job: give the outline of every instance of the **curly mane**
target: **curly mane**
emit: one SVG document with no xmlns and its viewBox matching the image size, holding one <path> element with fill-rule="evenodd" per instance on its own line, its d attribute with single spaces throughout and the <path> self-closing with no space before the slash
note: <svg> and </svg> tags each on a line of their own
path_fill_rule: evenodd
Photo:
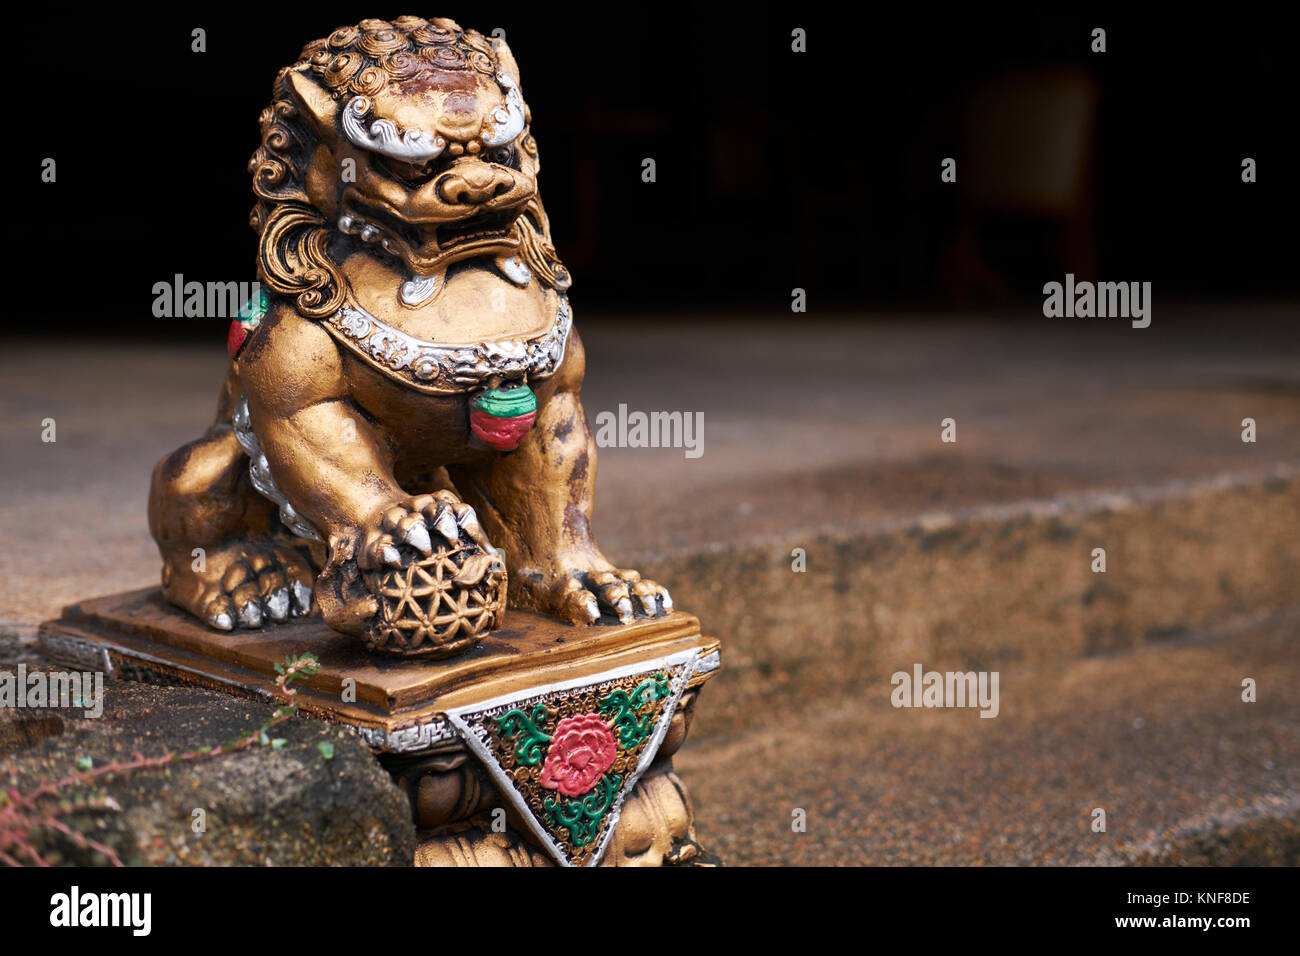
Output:
<svg viewBox="0 0 1300 956">
<path fill-rule="evenodd" d="M 336 100 L 346 95 L 375 95 L 391 81 L 408 79 L 428 69 L 473 70 L 493 77 L 500 67 L 493 41 L 472 30 L 464 31 L 451 20 L 399 17 L 392 21 L 365 20 L 307 44 L 293 64 L 280 70 L 273 84 L 272 102 L 260 113 L 261 142 L 248 164 L 257 201 L 251 212 L 250 224 L 259 236 L 258 278 L 267 289 L 295 300 L 297 311 L 308 318 L 325 318 L 343 305 L 345 282 L 330 249 L 331 243 L 344 240 L 332 221 L 311 203 L 304 180 L 320 137 L 293 100 L 288 81 L 290 72 L 310 73 Z M 549 224 L 539 198 L 531 200 L 519 218 L 521 241 L 520 254 L 543 283 L 562 292 L 570 286 L 570 277 L 551 243 Z M 522 147 L 535 155 L 536 145 L 530 133 L 525 135 Z"/>
</svg>

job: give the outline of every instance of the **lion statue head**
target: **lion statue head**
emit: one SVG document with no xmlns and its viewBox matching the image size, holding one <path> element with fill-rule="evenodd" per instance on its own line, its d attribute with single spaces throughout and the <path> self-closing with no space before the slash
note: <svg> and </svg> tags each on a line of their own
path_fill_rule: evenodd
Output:
<svg viewBox="0 0 1300 956">
<path fill-rule="evenodd" d="M 358 245 L 396 260 L 413 279 L 437 275 L 456 262 L 477 256 L 518 257 L 546 285 L 563 292 L 571 282 L 551 243 L 549 224 L 537 191 L 538 151 L 514 58 L 503 39 L 489 38 L 446 19 L 398 18 L 392 21 L 364 20 L 306 45 L 297 62 L 278 72 L 271 105 L 260 114 L 261 142 L 249 165 L 257 201 L 249 220 L 259 236 L 258 279 L 273 292 L 294 298 L 298 312 L 315 319 L 330 315 L 342 305 L 346 287 L 338 266 Z"/>
</svg>

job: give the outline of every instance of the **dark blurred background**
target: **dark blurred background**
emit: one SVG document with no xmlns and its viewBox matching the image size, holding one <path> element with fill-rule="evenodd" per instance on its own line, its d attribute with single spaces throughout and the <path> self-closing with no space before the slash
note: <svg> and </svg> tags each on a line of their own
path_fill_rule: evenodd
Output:
<svg viewBox="0 0 1300 956">
<path fill-rule="evenodd" d="M 58 62 L 41 43 L 27 47 L 42 94 L 20 115 L 31 153 L 23 199 L 36 203 L 24 275 L 46 291 L 41 304 L 75 334 L 104 331 L 103 302 L 113 302 L 112 335 L 156 335 L 151 286 L 178 273 L 199 281 L 253 278 L 254 235 L 246 221 L 252 198 L 246 166 L 276 69 L 293 61 L 305 42 L 367 16 L 444 15 L 486 33 L 502 27 L 518 60 L 542 158 L 541 189 L 581 314 L 650 310 L 787 315 L 792 287 L 807 289 L 810 310 L 953 310 L 1019 304 L 1037 314 L 1043 283 L 1063 276 L 1151 282 L 1161 300 L 1291 299 L 1297 294 L 1294 169 L 1283 143 L 1295 122 L 1296 74 L 1286 27 L 1257 11 L 1241 18 L 1056 9 L 1022 13 L 948 12 L 928 6 L 858 16 L 835 4 L 712 10 L 699 5 L 607 6 L 599 16 L 559 12 L 552 6 L 354 4 L 240 8 L 202 4 L 134 16 L 78 34 L 76 16 L 55 9 L 35 35 L 64 35 L 77 56 Z M 224 335 L 225 320 L 168 321 L 168 335 Z M 57 186 L 37 181 L 44 156 L 58 160 Z M 207 53 L 190 53 L 190 30 L 207 29 Z M 1258 161 L 1258 183 L 1241 182 L 1242 158 Z M 957 159 L 957 183 L 939 180 L 944 157 Z M 643 183 L 640 163 L 649 156 L 657 163 L 657 183 Z M 807 30 L 807 53 L 791 52 L 791 29 Z M 1093 27 L 1106 29 L 1107 52 L 1091 53 Z"/>
</svg>

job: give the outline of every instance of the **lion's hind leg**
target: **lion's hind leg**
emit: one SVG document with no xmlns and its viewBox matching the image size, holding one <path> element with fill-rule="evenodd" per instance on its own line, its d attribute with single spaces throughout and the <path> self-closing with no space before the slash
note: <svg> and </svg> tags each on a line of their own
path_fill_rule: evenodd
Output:
<svg viewBox="0 0 1300 956">
<path fill-rule="evenodd" d="M 207 435 L 178 449 L 161 460 L 153 471 L 148 511 L 150 528 L 163 557 L 162 584 L 163 596 L 215 628 L 254 627 L 310 612 L 314 575 L 306 552 L 286 542 L 274 505 L 256 492 L 248 478 L 248 459 L 229 424 L 216 425 Z"/>
</svg>

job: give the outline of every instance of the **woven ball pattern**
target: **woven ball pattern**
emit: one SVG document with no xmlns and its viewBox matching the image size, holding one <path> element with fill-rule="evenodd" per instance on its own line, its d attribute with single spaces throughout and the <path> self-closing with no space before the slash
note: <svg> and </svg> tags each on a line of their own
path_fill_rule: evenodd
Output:
<svg viewBox="0 0 1300 956">
<path fill-rule="evenodd" d="M 440 541 L 431 554 L 418 556 L 401 567 L 389 567 L 367 576 L 366 584 L 379 601 L 379 610 L 371 620 L 367 636 L 368 650 L 405 657 L 428 658 L 446 657 L 468 649 L 483 635 L 503 622 L 506 600 L 506 573 L 500 560 L 483 552 L 477 545 L 464 540 L 452 546 Z"/>
</svg>

